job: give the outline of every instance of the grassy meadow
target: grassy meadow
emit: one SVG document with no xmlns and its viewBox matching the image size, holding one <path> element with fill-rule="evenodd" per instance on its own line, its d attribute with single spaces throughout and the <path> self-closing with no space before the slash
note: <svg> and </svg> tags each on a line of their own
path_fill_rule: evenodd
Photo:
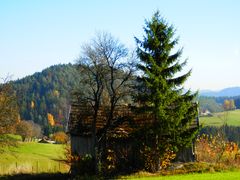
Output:
<svg viewBox="0 0 240 180">
<path fill-rule="evenodd" d="M 200 117 L 200 124 L 202 124 L 204 126 L 220 126 L 224 124 L 225 122 L 228 125 L 236 126 L 240 126 L 240 110 L 233 110 L 235 111 L 222 112 L 218 113 L 214 113 L 213 116 L 209 117 Z"/>
<path fill-rule="evenodd" d="M 133 180 L 137 179 L 148 180 L 228 180 L 239 179 L 240 175 L 240 171 L 235 171 L 231 172 L 219 172 L 211 173 L 187 174 L 178 175 L 164 176 L 135 176 L 137 175 L 131 176 L 127 176 L 121 178 L 125 179 L 129 179 Z"/>
<path fill-rule="evenodd" d="M 64 173 L 69 171 L 69 167 L 63 162 L 64 158 L 64 146 L 57 144 L 46 144 L 34 142 L 26 142 L 20 143 L 17 147 L 13 147 L 5 148 L 3 152 L 1 152 L 0 157 L 0 175 L 6 174 L 27 173 L 60 172 Z"/>
<path fill-rule="evenodd" d="M 56 173 L 58 172 L 65 173 L 69 171 L 69 167 L 63 162 L 65 157 L 64 154 L 64 145 L 54 144 L 46 144 L 34 142 L 20 142 L 20 138 L 16 136 L 11 137 L 15 139 L 19 142 L 17 147 L 13 147 L 5 148 L 3 152 L 0 153 L 0 175 L 14 174 L 25 173 L 31 174 L 50 173 Z M 198 179 L 205 179 L 203 180 L 212 179 L 237 179 L 240 175 L 240 171 L 235 171 L 237 172 L 207 173 L 178 175 L 166 176 L 147 176 L 135 175 L 123 177 L 129 179 L 158 179 L 162 180 L 169 179 L 167 180 L 183 179 L 187 179 L 191 180 Z M 211 117 L 200 117 L 200 123 L 204 126 L 219 126 L 225 124 L 236 126 L 240 126 L 240 110 L 235 110 L 233 111 L 216 113 Z"/>
</svg>

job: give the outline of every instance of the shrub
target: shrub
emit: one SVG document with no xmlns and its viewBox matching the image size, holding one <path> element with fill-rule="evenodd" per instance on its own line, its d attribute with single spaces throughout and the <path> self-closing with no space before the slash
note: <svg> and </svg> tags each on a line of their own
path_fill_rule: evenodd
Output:
<svg viewBox="0 0 240 180">
<path fill-rule="evenodd" d="M 3 134 L 1 135 L 0 133 L 0 153 L 4 151 L 5 147 L 12 146 L 16 146 L 18 145 L 18 141 L 21 141 L 21 137 L 16 135 L 8 134 Z"/>
<path fill-rule="evenodd" d="M 165 169 L 169 166 L 171 165 L 171 160 L 173 160 L 176 156 L 176 154 L 172 151 L 170 146 L 166 147 L 166 149 L 162 153 L 157 147 L 156 149 L 148 147 L 149 146 L 144 146 L 144 148 L 141 152 L 142 156 L 143 154 L 145 165 L 145 169 L 150 172 L 155 172 L 159 170 L 160 169 Z M 163 153 L 163 154 L 160 158 L 159 154 L 160 154 Z"/>
<path fill-rule="evenodd" d="M 217 163 L 227 165 L 238 165 L 240 160 L 238 157 L 238 147 L 236 143 L 232 142 L 225 141 L 223 137 L 221 135 L 213 136 L 204 134 L 200 136 L 199 136 L 196 141 L 196 150 L 197 160 L 212 163 Z"/>
<path fill-rule="evenodd" d="M 57 132 L 53 134 L 52 138 L 56 143 L 61 144 L 66 144 L 68 140 L 68 137 L 66 133 L 62 132 Z"/>
</svg>

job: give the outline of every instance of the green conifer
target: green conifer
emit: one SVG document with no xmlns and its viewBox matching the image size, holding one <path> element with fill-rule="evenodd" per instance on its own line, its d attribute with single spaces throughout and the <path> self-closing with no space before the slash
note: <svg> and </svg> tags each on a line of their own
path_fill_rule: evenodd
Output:
<svg viewBox="0 0 240 180">
<path fill-rule="evenodd" d="M 197 94 L 190 91 L 184 92 L 183 85 L 191 73 L 191 70 L 185 74 L 179 75 L 182 68 L 186 65 L 186 61 L 180 63 L 180 59 L 182 52 L 182 48 L 173 53 L 178 43 L 178 38 L 174 38 L 175 31 L 174 27 L 166 22 L 165 19 L 160 16 L 159 12 L 156 12 L 150 21 L 146 21 L 144 29 L 145 34 L 142 41 L 135 37 L 138 46 L 137 53 L 140 60 L 138 67 L 141 71 L 141 76 L 138 77 L 138 83 L 137 87 L 138 93 L 136 99 L 140 106 L 140 111 L 147 113 L 151 113 L 154 118 L 154 122 L 145 127 L 141 130 L 141 134 L 145 149 L 150 149 L 152 159 L 150 158 L 153 163 L 153 167 L 148 170 L 155 171 L 159 170 L 159 164 L 164 160 L 164 156 L 166 153 L 173 152 L 177 153 L 178 150 L 192 143 L 192 141 L 197 131 L 197 128 L 190 128 L 191 122 L 197 117 L 197 108 L 194 100 Z"/>
</svg>

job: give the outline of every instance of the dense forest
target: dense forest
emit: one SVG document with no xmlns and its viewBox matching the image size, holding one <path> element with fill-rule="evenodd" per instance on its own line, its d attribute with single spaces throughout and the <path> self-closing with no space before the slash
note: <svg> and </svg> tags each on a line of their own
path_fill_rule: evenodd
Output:
<svg viewBox="0 0 240 180">
<path fill-rule="evenodd" d="M 21 119 L 26 120 L 31 120 L 38 124 L 42 125 L 43 132 L 46 136 L 54 132 L 61 130 L 65 130 L 66 125 L 70 106 L 70 99 L 71 93 L 74 89 L 78 88 L 80 76 L 77 70 L 76 65 L 68 64 L 63 65 L 55 65 L 48 68 L 42 71 L 43 72 L 38 72 L 32 75 L 19 80 L 13 81 L 13 86 L 16 92 L 20 115 Z"/>
<path fill-rule="evenodd" d="M 79 88 L 85 88 L 80 86 L 80 82 L 81 78 L 80 74 L 75 65 L 71 64 L 61 64 L 52 66 L 42 71 L 18 80 L 12 82 L 14 88 L 16 92 L 20 115 L 21 119 L 26 120 L 31 120 L 36 123 L 42 126 L 43 132 L 46 136 L 60 130 L 65 130 L 67 122 L 69 112 L 71 97 L 71 92 Z M 223 106 L 224 100 L 229 99 L 233 99 L 235 103 L 236 108 L 239 109 L 240 107 L 240 96 L 230 97 L 205 97 L 201 96 L 198 98 L 200 106 L 200 109 L 207 109 L 211 112 L 218 112 L 223 111 Z"/>
<path fill-rule="evenodd" d="M 16 92 L 17 100 L 19 108 L 19 113 L 22 120 L 32 121 L 40 125 L 41 125 L 44 135 L 48 135 L 58 131 L 65 131 L 70 108 L 70 104 L 73 92 L 85 89 L 86 87 L 81 86 L 81 76 L 81 71 L 77 67 L 77 65 L 70 64 L 64 64 L 54 65 L 42 71 L 18 80 L 12 82 L 13 87 Z M 129 98 L 127 95 L 124 102 L 129 102 Z"/>
</svg>

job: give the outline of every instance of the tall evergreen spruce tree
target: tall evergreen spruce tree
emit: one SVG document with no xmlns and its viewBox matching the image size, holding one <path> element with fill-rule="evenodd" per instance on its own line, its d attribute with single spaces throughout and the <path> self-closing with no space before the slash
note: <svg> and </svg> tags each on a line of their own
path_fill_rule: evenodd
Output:
<svg viewBox="0 0 240 180">
<path fill-rule="evenodd" d="M 169 159 L 173 158 L 175 156 L 169 157 L 172 153 L 175 153 L 182 148 L 190 145 L 197 131 L 197 128 L 194 129 L 189 127 L 193 119 L 195 119 L 197 115 L 197 109 L 196 104 L 193 103 L 196 93 L 191 93 L 190 90 L 186 92 L 183 91 L 183 85 L 192 72 L 190 71 L 185 74 L 178 76 L 175 73 L 179 73 L 186 64 L 186 61 L 182 62 L 179 59 L 182 53 L 182 49 L 175 52 L 172 52 L 178 43 L 178 38 L 174 38 L 175 31 L 174 27 L 170 25 L 160 16 L 159 12 L 156 12 L 150 21 L 146 21 L 144 29 L 145 34 L 142 41 L 137 38 L 135 38 L 138 46 L 137 53 L 140 59 L 140 62 L 137 67 L 142 71 L 142 75 L 138 79 L 138 84 L 137 88 L 138 92 L 136 99 L 140 104 L 140 110 L 144 113 L 151 113 L 154 118 L 154 123 L 152 123 L 142 129 L 140 137 L 144 145 L 144 149 L 147 149 L 145 157 L 148 152 L 150 153 L 145 160 L 145 167 L 147 163 L 148 170 L 153 171 L 159 170 L 167 155 Z"/>
</svg>

